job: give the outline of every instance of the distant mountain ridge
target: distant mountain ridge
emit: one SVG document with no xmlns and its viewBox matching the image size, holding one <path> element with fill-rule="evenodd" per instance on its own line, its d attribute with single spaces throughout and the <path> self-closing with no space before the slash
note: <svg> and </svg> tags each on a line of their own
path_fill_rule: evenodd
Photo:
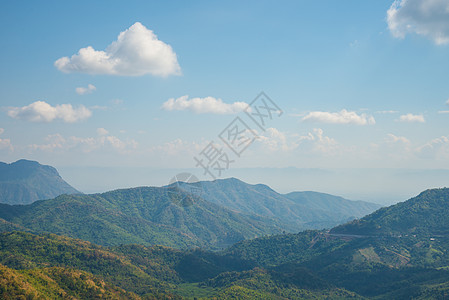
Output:
<svg viewBox="0 0 449 300">
<path fill-rule="evenodd" d="M 87 240 L 98 244 L 106 246 L 134 243 L 149 245 L 158 244 L 182 249 L 196 247 L 215 249 L 225 247 L 242 240 L 268 234 L 282 233 L 282 228 L 274 220 L 254 215 L 248 215 L 235 212 L 187 193 L 178 188 L 150 187 L 136 188 L 117 190 L 100 194 L 84 195 L 62 195 L 50 200 L 41 200 L 25 206 L 0 204 L 0 217 L 7 221 L 3 226 L 9 226 L 13 223 L 24 227 L 34 232 L 49 232 Z"/>
<path fill-rule="evenodd" d="M 10 164 L 0 162 L 0 203 L 11 204 L 29 204 L 35 201 L 45 199 L 50 199 L 63 194 L 74 194 L 81 193 L 63 180 L 55 168 L 46 165 L 42 165 L 35 161 L 26 160 L 22 159 Z"/>
<path fill-rule="evenodd" d="M 263 184 L 258 184 L 252 185 L 235 178 L 228 178 L 211 181 L 202 181 L 199 185 L 203 191 L 201 195 L 205 200 L 212 202 L 232 210 L 249 214 L 255 214 L 266 217 L 273 218 L 283 223 L 286 229 L 293 232 L 306 229 L 314 229 L 329 228 L 346 222 L 353 219 L 362 217 L 376 210 L 382 206 L 368 202 L 348 200 L 338 196 L 315 192 L 294 192 L 286 194 L 281 194 L 275 191 L 268 186 Z M 180 183 L 181 188 L 187 189 L 186 183 Z"/>
</svg>

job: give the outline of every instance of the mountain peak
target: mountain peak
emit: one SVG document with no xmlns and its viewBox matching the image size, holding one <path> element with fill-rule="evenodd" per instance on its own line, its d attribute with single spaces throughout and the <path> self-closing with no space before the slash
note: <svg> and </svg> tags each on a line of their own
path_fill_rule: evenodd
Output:
<svg viewBox="0 0 449 300">
<path fill-rule="evenodd" d="M 0 203 L 13 204 L 28 204 L 38 200 L 53 198 L 62 194 L 71 194 L 79 192 L 62 179 L 58 172 L 53 166 L 43 165 L 36 161 L 21 159 L 17 161 L 9 164 L 5 163 L 0 163 Z"/>
</svg>

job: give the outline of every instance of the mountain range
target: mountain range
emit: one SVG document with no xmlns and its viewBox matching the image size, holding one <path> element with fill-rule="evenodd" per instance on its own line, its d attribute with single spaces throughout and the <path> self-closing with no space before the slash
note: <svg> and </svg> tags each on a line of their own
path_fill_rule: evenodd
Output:
<svg viewBox="0 0 449 300">
<path fill-rule="evenodd" d="M 241 241 L 219 252 L 211 252 L 198 249 L 182 250 L 160 246 L 148 246 L 129 244 L 105 247 L 96 245 L 89 242 L 51 234 L 36 234 L 19 231 L 6 231 L 0 235 L 0 297 L 10 299 L 18 296 L 67 298 L 72 297 L 86 298 L 137 299 L 302 299 L 445 299 L 449 293 L 449 239 L 446 233 L 449 227 L 446 211 L 449 203 L 449 189 L 426 190 L 416 197 L 393 206 L 381 209 L 360 219 L 326 230 L 308 230 L 293 234 L 266 235 L 253 239 Z M 195 207 L 188 201 L 202 201 L 198 199 L 187 198 L 174 204 L 185 203 L 185 207 Z M 87 195 L 73 195 L 78 199 Z M 109 198 L 102 194 L 98 194 L 105 199 Z M 87 203 L 95 200 L 86 198 Z M 121 198 L 116 193 L 113 198 Z M 130 205 L 129 210 L 136 209 Z M 9 226 L 13 223 L 4 222 Z"/>
<path fill-rule="evenodd" d="M 0 228 L 14 228 L 37 233 L 48 232 L 79 238 L 98 244 L 108 246 L 131 243 L 137 243 L 145 245 L 163 245 L 183 249 L 195 247 L 219 250 L 242 240 L 285 232 L 297 232 L 301 230 L 328 228 L 362 216 L 377 209 L 380 205 L 364 202 L 347 200 L 340 197 L 314 192 L 296 192 L 283 195 L 262 184 L 251 185 L 234 178 L 200 182 L 201 193 L 197 195 L 188 190 L 189 184 L 180 182 L 167 187 L 142 187 L 117 190 L 99 194 L 83 195 L 68 187 L 67 192 L 52 199 L 41 200 L 25 205 L 0 204 Z M 28 182 L 29 193 L 39 194 L 40 190 L 46 191 L 49 185 L 56 186 L 51 191 L 55 193 L 58 181 L 62 187 L 65 183 L 54 168 L 30 161 L 21 160 L 6 166 L 8 171 L 2 174 L 2 179 L 6 182 Z M 24 198 L 19 197 L 17 201 L 9 199 L 10 203 L 23 204 Z M 47 181 L 46 186 L 40 182 Z"/>
<path fill-rule="evenodd" d="M 294 192 L 286 194 L 281 194 L 275 191 L 268 186 L 263 184 L 249 184 L 235 178 L 229 178 L 227 179 L 219 179 L 212 181 L 204 181 L 194 184 L 196 188 L 200 188 L 202 192 L 201 197 L 208 201 L 238 212 L 249 214 L 256 214 L 261 216 L 275 219 L 282 224 L 287 231 L 294 232 L 306 229 L 316 229 L 329 228 L 366 215 L 376 210 L 382 206 L 372 203 L 360 201 L 353 201 L 329 194 L 307 191 L 309 192 Z M 193 184 L 179 183 L 181 188 L 186 189 Z"/>
</svg>

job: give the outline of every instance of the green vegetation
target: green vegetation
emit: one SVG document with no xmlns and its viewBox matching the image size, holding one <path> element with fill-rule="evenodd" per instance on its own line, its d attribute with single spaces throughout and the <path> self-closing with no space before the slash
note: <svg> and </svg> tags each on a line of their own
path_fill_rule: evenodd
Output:
<svg viewBox="0 0 449 300">
<path fill-rule="evenodd" d="M 89 273 L 77 270 L 53 267 L 54 268 L 44 268 L 38 269 L 17 271 L 0 265 L 0 298 L 3 299 L 66 299 L 98 299 L 102 298 L 109 299 L 137 299 L 141 298 L 134 294 L 109 284 Z"/>
<path fill-rule="evenodd" d="M 0 233 L 0 264 L 4 275 L 0 283 L 0 291 L 3 298 L 21 296 L 25 297 L 64 298 L 76 297 L 83 298 L 124 298 L 176 299 L 193 297 L 200 298 L 220 299 L 251 298 L 258 297 L 262 299 L 285 299 L 300 298 L 319 299 L 328 297 L 357 298 L 356 294 L 333 286 L 316 277 L 307 269 L 294 269 L 298 274 L 294 275 L 291 269 L 285 268 L 271 269 L 257 268 L 250 262 L 228 255 L 198 250 L 182 251 L 160 246 L 147 247 L 139 245 L 123 245 L 112 248 L 107 248 L 86 242 L 52 234 L 38 235 L 22 232 Z"/>
<path fill-rule="evenodd" d="M 138 188 L 118 190 L 101 194 L 87 195 L 62 195 L 54 199 L 38 201 L 30 205 L 22 206 L 13 206 L 0 204 L 0 217 L 10 222 L 17 224 L 35 232 L 49 232 L 82 239 L 103 245 L 109 246 L 133 243 L 147 245 L 163 245 L 183 249 L 198 247 L 210 249 L 221 249 L 241 240 L 268 234 L 279 233 L 283 230 L 271 219 L 237 213 L 191 195 L 181 190 L 173 188 L 142 187 Z"/>
</svg>

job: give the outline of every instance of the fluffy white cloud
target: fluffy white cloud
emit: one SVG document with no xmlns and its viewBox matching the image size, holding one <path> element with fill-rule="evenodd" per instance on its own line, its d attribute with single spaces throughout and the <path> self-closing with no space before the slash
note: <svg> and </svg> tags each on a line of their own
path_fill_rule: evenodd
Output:
<svg viewBox="0 0 449 300">
<path fill-rule="evenodd" d="M 398 120 L 398 121 L 403 122 L 413 122 L 424 123 L 425 121 L 423 115 L 416 115 L 412 114 L 408 113 L 410 114 L 401 115 Z"/>
<path fill-rule="evenodd" d="M 303 142 L 308 141 L 312 143 L 314 150 L 322 153 L 331 154 L 333 155 L 337 153 L 336 152 L 338 144 L 336 140 L 330 137 L 324 135 L 324 131 L 320 128 L 316 128 L 306 136 L 301 136 L 300 138 L 300 142 Z"/>
<path fill-rule="evenodd" d="M 275 128 L 268 128 L 265 132 L 261 133 L 256 133 L 258 134 L 257 141 L 263 144 L 264 147 L 270 151 L 279 151 L 277 150 L 287 151 L 295 149 L 298 145 L 296 142 L 291 140 L 290 137 L 288 139 L 286 133 L 282 132 Z"/>
<path fill-rule="evenodd" d="M 73 108 L 71 104 L 64 104 L 53 106 L 43 101 L 36 101 L 27 106 L 21 107 L 13 107 L 8 109 L 8 115 L 13 118 L 25 120 L 35 122 L 51 122 L 59 119 L 65 121 L 63 122 L 71 123 L 83 120 L 88 118 L 93 114 L 89 109 L 82 105 L 77 108 Z"/>
<path fill-rule="evenodd" d="M 365 125 L 369 124 L 370 125 L 375 124 L 375 120 L 374 117 L 364 114 L 364 113 L 359 115 L 355 112 L 343 109 L 339 112 L 331 112 L 317 111 L 311 112 L 302 118 L 303 121 L 312 121 L 325 123 L 336 124 L 346 124 Z"/>
<path fill-rule="evenodd" d="M 96 89 L 96 87 L 94 85 L 90 84 L 89 83 L 87 87 L 77 87 L 76 89 L 76 93 L 80 95 L 89 94 L 95 91 Z"/>
<path fill-rule="evenodd" d="M 90 46 L 80 49 L 78 53 L 68 57 L 62 57 L 55 62 L 55 66 L 60 70 L 64 72 L 76 72 L 92 74 L 107 74 L 129 76 L 138 76 L 148 74 L 164 77 L 171 75 L 181 75 L 181 70 L 176 55 L 171 46 L 159 40 L 153 32 L 140 23 L 137 22 L 128 29 L 120 33 L 116 41 L 112 42 L 104 51 L 99 51 Z"/>
<path fill-rule="evenodd" d="M 424 36 L 434 41 L 435 44 L 440 45 L 449 43 L 449 1 L 445 0 L 395 0 L 387 12 L 387 18 L 388 26 L 393 36 L 399 38 L 403 38 L 409 33 L 413 33 Z"/>
<path fill-rule="evenodd" d="M 98 135 L 103 136 L 109 134 L 109 132 L 104 128 L 97 128 L 96 132 L 97 132 Z"/>
<path fill-rule="evenodd" d="M 203 113 L 224 114 L 231 114 L 240 112 L 246 108 L 248 104 L 244 102 L 235 102 L 231 104 L 225 103 L 221 100 L 213 97 L 197 98 L 193 98 L 189 100 L 189 96 L 185 95 L 176 99 L 172 98 L 163 103 L 162 108 L 168 111 L 179 110 L 188 110 L 199 114 Z"/>
</svg>

